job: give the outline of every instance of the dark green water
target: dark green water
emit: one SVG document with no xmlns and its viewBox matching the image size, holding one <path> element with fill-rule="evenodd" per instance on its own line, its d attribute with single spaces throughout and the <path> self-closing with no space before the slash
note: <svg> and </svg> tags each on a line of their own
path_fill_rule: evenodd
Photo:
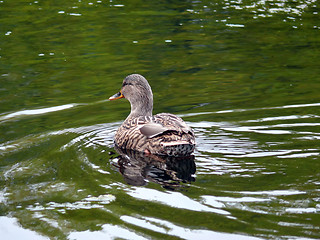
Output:
<svg viewBox="0 0 320 240">
<path fill-rule="evenodd" d="M 319 4 L 316 0 L 298 1 L 120 1 L 2 1 L 0 4 L 0 239 L 243 239 L 257 238 L 268 239 L 320 239 L 320 164 L 319 160 L 320 120 L 320 37 Z M 120 89 L 122 79 L 129 73 L 141 73 L 148 79 L 154 92 L 154 112 L 170 112 L 181 116 L 195 130 L 197 143 L 194 159 L 167 159 L 165 163 L 133 156 L 129 159 L 115 152 L 112 139 L 115 131 L 128 114 L 130 106 L 125 100 L 110 102 L 104 100 Z"/>
</svg>

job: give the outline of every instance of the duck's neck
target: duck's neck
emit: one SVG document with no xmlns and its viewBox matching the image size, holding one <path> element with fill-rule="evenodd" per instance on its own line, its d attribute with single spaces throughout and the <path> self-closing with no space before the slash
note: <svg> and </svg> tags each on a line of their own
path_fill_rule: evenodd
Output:
<svg viewBox="0 0 320 240">
<path fill-rule="evenodd" d="M 136 100 L 138 101 L 130 101 L 131 107 L 131 111 L 128 117 L 126 118 L 129 119 L 134 118 L 142 116 L 152 116 L 153 106 L 153 97 L 151 93 L 151 96 L 138 99 Z"/>
</svg>

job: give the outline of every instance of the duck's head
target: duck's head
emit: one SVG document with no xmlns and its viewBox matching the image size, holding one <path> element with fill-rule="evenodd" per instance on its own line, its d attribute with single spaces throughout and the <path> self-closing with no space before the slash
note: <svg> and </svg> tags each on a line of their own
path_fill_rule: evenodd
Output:
<svg viewBox="0 0 320 240">
<path fill-rule="evenodd" d="M 152 115 L 153 101 L 153 96 L 151 88 L 148 82 L 142 75 L 136 74 L 131 74 L 126 77 L 123 81 L 122 87 L 120 91 L 109 98 L 109 100 L 114 100 L 122 98 L 126 98 L 130 102 L 131 106 L 131 112 L 129 116 L 133 117 L 142 116 Z"/>
</svg>

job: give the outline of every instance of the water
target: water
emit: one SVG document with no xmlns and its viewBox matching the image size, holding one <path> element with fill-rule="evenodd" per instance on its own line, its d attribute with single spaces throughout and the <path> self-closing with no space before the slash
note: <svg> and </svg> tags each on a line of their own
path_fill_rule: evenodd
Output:
<svg viewBox="0 0 320 240">
<path fill-rule="evenodd" d="M 320 123 L 319 69 L 320 45 L 319 6 L 317 1 L 176 1 L 170 2 L 148 1 L 114 1 L 0 1 L 0 185 L 0 235 L 5 239 L 221 239 L 302 239 L 316 239 L 320 238 L 319 155 Z M 153 159 L 129 152 L 117 152 L 113 145 L 113 134 L 128 114 L 130 105 L 124 100 L 110 102 L 105 99 L 118 91 L 125 76 L 134 72 L 143 74 L 149 81 L 154 93 L 154 113 L 171 112 L 183 118 L 195 130 L 197 145 L 194 157 L 186 159 Z"/>
</svg>

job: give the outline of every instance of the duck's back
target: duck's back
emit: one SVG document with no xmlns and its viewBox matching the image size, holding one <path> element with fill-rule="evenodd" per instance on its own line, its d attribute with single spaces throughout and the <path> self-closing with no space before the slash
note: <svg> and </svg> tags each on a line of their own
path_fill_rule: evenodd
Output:
<svg viewBox="0 0 320 240">
<path fill-rule="evenodd" d="M 115 142 L 118 147 L 125 149 L 131 149 L 143 152 L 147 152 L 154 154 L 177 156 L 189 155 L 194 151 L 195 141 L 194 134 L 191 128 L 187 126 L 185 122 L 181 118 L 169 113 L 161 113 L 151 117 L 142 116 L 135 118 L 127 119 L 119 128 L 115 136 Z"/>
</svg>

